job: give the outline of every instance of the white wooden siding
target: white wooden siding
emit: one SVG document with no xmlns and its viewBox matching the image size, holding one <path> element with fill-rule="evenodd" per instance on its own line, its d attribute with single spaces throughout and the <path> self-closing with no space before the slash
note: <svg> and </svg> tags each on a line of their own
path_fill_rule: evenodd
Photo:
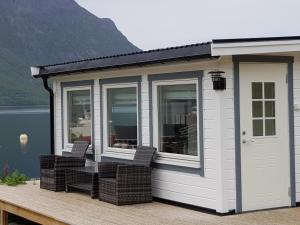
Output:
<svg viewBox="0 0 300 225">
<path fill-rule="evenodd" d="M 223 93 L 222 106 L 222 116 L 223 114 L 222 123 L 222 147 L 221 151 L 224 151 L 223 158 L 223 168 L 221 168 L 223 172 L 224 180 L 223 178 L 224 184 L 223 183 L 224 191 L 224 196 L 225 200 L 223 212 L 230 210 L 235 209 L 236 205 L 235 178 L 235 140 L 234 117 L 234 103 L 233 70 L 233 66 L 231 56 L 224 59 L 221 65 L 221 69 L 225 72 L 227 88 Z"/>
<path fill-rule="evenodd" d="M 63 134 L 62 127 L 62 117 L 61 96 L 61 87 L 60 82 L 54 82 L 53 84 L 54 89 L 55 101 L 55 153 L 59 155 L 62 154 L 62 147 L 63 149 L 62 142 L 62 132 Z"/>
<path fill-rule="evenodd" d="M 95 157 L 96 160 L 100 160 L 101 150 L 101 130 L 99 129 L 100 127 L 101 122 L 100 119 L 100 87 L 99 82 L 96 78 L 94 81 L 94 113 L 93 111 L 94 118 L 93 116 L 94 122 L 94 131 Z"/>
<path fill-rule="evenodd" d="M 231 57 L 225 57 L 221 60 L 201 62 L 178 63 L 161 66 L 154 66 L 135 69 L 129 69 L 81 74 L 56 78 L 55 97 L 56 117 L 55 121 L 56 137 L 56 153 L 60 155 L 62 146 L 61 117 L 61 91 L 60 82 L 93 79 L 95 80 L 94 91 L 94 107 L 95 145 L 96 159 L 100 160 L 101 145 L 100 114 L 100 110 L 99 79 L 114 77 L 142 75 L 142 81 L 141 85 L 142 91 L 141 95 L 142 101 L 142 141 L 143 145 L 149 145 L 150 141 L 149 107 L 148 74 L 186 71 L 197 70 L 204 70 L 203 86 L 204 148 L 204 172 L 206 176 L 202 177 L 198 174 L 194 174 L 158 169 L 153 169 L 153 196 L 198 206 L 214 209 L 220 212 L 226 212 L 231 209 L 235 208 L 235 185 L 234 156 L 233 95 L 232 66 Z M 217 92 L 212 89 L 212 83 L 211 78 L 208 72 L 214 69 L 220 69 L 226 71 L 227 87 L 225 91 Z M 220 130 L 219 135 L 215 135 L 217 130 Z M 218 181 L 221 177 L 222 182 Z M 219 101 L 223 101 L 221 105 Z"/>
<path fill-rule="evenodd" d="M 199 174 L 190 174 L 158 169 L 153 171 L 153 194 L 154 196 L 185 203 L 209 208 L 216 209 L 217 201 L 217 182 L 216 178 L 217 174 L 216 158 L 217 152 L 216 150 L 217 146 L 217 141 L 215 133 L 215 128 L 216 130 L 218 125 L 216 122 L 217 114 L 216 107 L 218 103 L 216 97 L 215 93 L 212 89 L 212 82 L 210 77 L 205 69 L 203 80 L 203 106 L 204 128 L 204 159 L 205 168 L 204 172 L 205 176 L 201 178 Z"/>
<path fill-rule="evenodd" d="M 191 174 L 158 169 L 153 169 L 153 195 L 159 197 L 189 204 L 214 209 L 220 212 L 225 212 L 235 208 L 236 204 L 235 181 L 234 111 L 233 80 L 233 65 L 230 57 L 222 57 L 221 60 L 213 62 L 201 62 L 177 63 L 169 65 L 147 67 L 136 69 L 129 69 L 101 72 L 95 72 L 87 74 L 79 74 L 72 76 L 59 77 L 54 83 L 55 101 L 55 139 L 56 153 L 60 155 L 62 146 L 61 103 L 61 91 L 60 82 L 67 81 L 93 79 L 95 80 L 94 111 L 96 160 L 100 159 L 101 146 L 100 133 L 100 110 L 99 79 L 104 78 L 123 76 L 131 76 L 142 75 L 142 142 L 145 145 L 149 145 L 150 141 L 149 124 L 149 98 L 147 74 L 185 71 L 196 70 L 204 70 L 205 72 L 203 83 L 203 105 L 204 127 L 204 150 L 205 176 L 201 177 L 196 174 Z M 300 203 L 300 111 L 294 111 L 295 117 L 295 148 L 296 170 L 296 201 Z M 225 71 L 227 85 L 227 89 L 219 94 L 212 89 L 212 84 L 211 79 L 206 72 L 217 68 Z M 300 105 L 300 54 L 294 54 L 295 58 L 294 69 L 294 103 Z M 291 54 L 282 53 L 286 56 Z M 217 130 L 221 131 L 217 134 Z"/>
<path fill-rule="evenodd" d="M 142 144 L 146 146 L 149 146 L 150 144 L 150 128 L 149 119 L 150 115 L 149 108 L 149 91 L 148 93 L 149 88 L 148 83 L 148 79 L 147 74 L 144 74 L 142 77 L 141 90 L 141 95 L 142 113 L 141 119 L 142 129 Z"/>
</svg>

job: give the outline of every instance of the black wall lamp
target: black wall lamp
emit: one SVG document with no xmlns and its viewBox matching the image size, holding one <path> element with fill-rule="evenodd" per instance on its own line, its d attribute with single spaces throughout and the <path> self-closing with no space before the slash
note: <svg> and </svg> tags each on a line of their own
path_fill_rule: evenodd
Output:
<svg viewBox="0 0 300 225">
<path fill-rule="evenodd" d="M 226 88 L 226 78 L 222 76 L 224 75 L 222 74 L 226 74 L 225 73 L 224 71 L 214 70 L 215 71 L 211 71 L 207 73 L 211 75 L 211 77 L 213 84 L 213 89 L 216 90 L 225 90 Z"/>
</svg>

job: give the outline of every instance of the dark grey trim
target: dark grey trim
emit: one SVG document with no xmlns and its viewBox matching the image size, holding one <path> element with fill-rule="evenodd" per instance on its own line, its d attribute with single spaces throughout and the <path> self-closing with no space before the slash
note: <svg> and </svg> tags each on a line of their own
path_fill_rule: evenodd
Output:
<svg viewBox="0 0 300 225">
<path fill-rule="evenodd" d="M 296 40 L 300 40 L 300 36 L 284 36 L 282 37 L 269 37 L 251 38 L 246 38 L 228 39 L 214 39 L 212 42 L 216 44 L 217 43 L 231 43 L 248 42 L 253 42 L 270 41 L 283 41 Z"/>
<path fill-rule="evenodd" d="M 295 159 L 295 150 L 294 129 L 294 107 L 293 84 L 293 61 L 292 61 L 288 63 L 288 95 L 289 115 L 289 137 L 290 157 L 290 168 L 291 196 L 291 204 L 293 207 L 296 206 L 296 180 Z"/>
<path fill-rule="evenodd" d="M 142 81 L 142 77 L 139 75 L 140 76 L 135 76 L 121 77 L 109 78 L 101 79 L 99 80 L 100 84 L 110 84 L 127 83 L 140 82 Z"/>
<path fill-rule="evenodd" d="M 180 166 L 172 165 L 160 164 L 159 168 L 165 169 L 183 172 L 190 172 L 200 174 L 200 176 L 204 176 L 204 157 L 203 134 L 203 106 L 202 89 L 203 91 L 202 85 L 203 71 L 201 70 L 199 71 L 194 71 L 178 72 L 172 73 L 156 74 L 152 74 L 148 76 L 149 90 L 149 119 L 150 125 L 149 123 L 150 137 L 150 146 L 153 146 L 153 124 L 152 93 L 152 85 L 153 81 L 173 80 L 180 79 L 198 79 L 198 107 L 199 105 L 198 114 L 199 137 L 200 159 L 200 168 L 192 168 Z"/>
<path fill-rule="evenodd" d="M 54 99 L 54 95 L 53 88 L 51 88 L 49 87 L 48 78 L 42 78 L 44 87 L 48 92 L 49 93 L 49 97 L 50 113 L 50 152 L 53 156 L 55 153 L 55 115 L 54 108 L 55 110 L 54 103 L 55 105 Z"/>
<path fill-rule="evenodd" d="M 240 55 L 238 56 L 233 56 L 233 62 L 256 62 L 260 63 L 264 62 L 275 63 L 293 63 L 294 61 L 294 57 L 290 56 L 278 56 L 260 55 Z"/>
<path fill-rule="evenodd" d="M 252 55 L 243 55 L 239 56 L 233 56 L 234 74 L 234 99 L 235 121 L 235 147 L 236 183 L 236 212 L 238 213 L 242 212 L 242 194 L 241 171 L 241 151 L 240 124 L 240 92 L 239 88 L 240 84 L 239 78 L 240 74 L 239 70 L 239 66 L 241 62 L 252 62 L 263 63 L 267 62 L 272 63 L 287 63 L 288 67 L 288 99 L 289 107 L 288 105 L 289 117 L 289 137 L 290 159 L 290 165 L 291 199 L 291 206 L 296 206 L 295 169 L 295 157 L 294 134 L 294 116 L 293 107 L 294 103 L 293 92 L 293 67 L 294 57 L 288 56 L 274 56 Z"/>
<path fill-rule="evenodd" d="M 81 81 L 77 81 L 65 82 L 61 82 L 61 86 L 64 87 L 69 87 L 84 86 L 90 86 L 94 85 L 94 80 L 83 80 Z"/>
<path fill-rule="evenodd" d="M 241 155 L 240 134 L 240 95 L 239 74 L 239 62 L 235 61 L 233 62 L 234 66 L 234 105 L 235 125 L 235 149 L 236 149 L 235 153 L 236 183 L 236 210 L 238 213 L 242 211 L 242 198 L 241 177 Z"/>
<path fill-rule="evenodd" d="M 64 88 L 68 87 L 87 86 L 91 88 L 91 101 L 92 119 L 92 156 L 94 161 L 95 159 L 95 140 L 94 133 L 95 135 L 94 118 L 94 80 L 83 80 L 81 81 L 62 82 L 61 83 L 61 117 L 62 135 L 62 145 L 63 149 L 65 147 L 64 144 Z"/>
<path fill-rule="evenodd" d="M 103 85 L 108 84 L 112 84 L 131 83 L 137 83 L 138 87 L 137 86 L 138 92 L 137 96 L 138 106 L 138 144 L 141 145 L 142 141 L 142 113 L 141 94 L 141 86 L 142 76 L 131 76 L 127 77 L 121 77 L 113 78 L 101 79 L 99 80 L 100 86 L 100 104 L 101 108 L 100 113 L 100 118 L 101 124 L 100 122 L 101 134 L 101 153 L 103 153 L 103 147 L 104 149 L 103 142 L 103 111 L 103 99 L 102 101 L 103 96 L 102 95 Z"/>
<path fill-rule="evenodd" d="M 199 138 L 200 158 L 200 176 L 204 177 L 204 170 L 205 166 L 204 155 L 204 127 L 203 118 L 204 120 L 203 113 L 203 71 L 200 72 L 201 76 L 198 77 L 198 114 L 199 118 L 198 121 L 199 131 L 198 129 L 199 134 Z"/>
</svg>

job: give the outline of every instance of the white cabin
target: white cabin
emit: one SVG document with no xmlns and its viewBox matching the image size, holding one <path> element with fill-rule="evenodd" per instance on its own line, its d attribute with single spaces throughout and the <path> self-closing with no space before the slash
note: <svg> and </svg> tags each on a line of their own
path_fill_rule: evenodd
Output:
<svg viewBox="0 0 300 225">
<path fill-rule="evenodd" d="M 45 83 L 49 78 L 53 83 L 54 102 L 55 154 L 61 154 L 61 150 L 70 150 L 73 140 L 82 139 L 90 141 L 90 161 L 112 160 L 125 161 L 132 159 L 137 144 L 157 147 L 157 156 L 153 165 L 153 196 L 160 198 L 214 210 L 219 213 L 240 212 L 273 208 L 295 206 L 300 200 L 300 37 L 273 37 L 266 38 L 213 40 L 206 43 L 140 52 L 37 67 L 32 67 L 32 75 L 36 78 L 43 78 Z"/>
</svg>

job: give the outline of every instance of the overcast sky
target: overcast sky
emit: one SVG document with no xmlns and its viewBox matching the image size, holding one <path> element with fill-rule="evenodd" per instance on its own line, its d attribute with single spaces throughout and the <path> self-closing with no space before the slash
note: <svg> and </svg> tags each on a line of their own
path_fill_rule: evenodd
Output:
<svg viewBox="0 0 300 225">
<path fill-rule="evenodd" d="M 101 18 L 111 18 L 115 23 L 120 31 L 133 43 L 143 50 L 195 43 L 221 38 L 259 37 L 266 36 L 279 36 L 300 35 L 300 0 L 75 0 L 82 6 L 94 14 Z"/>
</svg>

